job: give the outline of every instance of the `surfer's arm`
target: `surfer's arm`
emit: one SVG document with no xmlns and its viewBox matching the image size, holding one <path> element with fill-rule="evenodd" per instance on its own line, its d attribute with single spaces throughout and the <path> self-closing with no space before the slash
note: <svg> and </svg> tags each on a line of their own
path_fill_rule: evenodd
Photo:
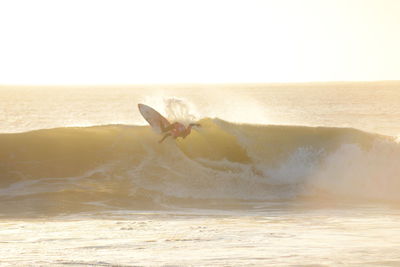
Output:
<svg viewBox="0 0 400 267">
<path fill-rule="evenodd" d="M 161 143 L 169 136 L 171 136 L 171 133 L 166 133 L 168 134 L 165 134 L 163 138 L 158 142 Z"/>
<path fill-rule="evenodd" d="M 191 123 L 190 125 L 189 123 L 188 129 L 187 127 L 184 133 L 182 133 L 181 137 L 185 139 L 191 132 L 192 127 L 195 126 L 200 127 L 201 125 L 197 123 Z"/>
</svg>

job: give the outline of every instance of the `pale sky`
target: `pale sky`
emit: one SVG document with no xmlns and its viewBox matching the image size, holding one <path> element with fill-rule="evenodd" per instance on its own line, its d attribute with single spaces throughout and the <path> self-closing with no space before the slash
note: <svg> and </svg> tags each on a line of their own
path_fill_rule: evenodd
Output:
<svg viewBox="0 0 400 267">
<path fill-rule="evenodd" d="M 400 0 L 241 0 L 159 0 L 128 1 L 110 0 L 27 0 L 0 0 L 0 84 L 126 84 L 159 83 L 220 83 L 335 81 L 400 80 Z"/>
</svg>

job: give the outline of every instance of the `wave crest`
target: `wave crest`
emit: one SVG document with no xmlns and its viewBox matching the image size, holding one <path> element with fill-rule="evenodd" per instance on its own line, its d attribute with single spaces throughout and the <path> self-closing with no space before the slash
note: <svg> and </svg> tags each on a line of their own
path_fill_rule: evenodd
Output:
<svg viewBox="0 0 400 267">
<path fill-rule="evenodd" d="M 400 201 L 398 190 L 400 186 L 400 144 L 390 138 L 347 128 L 336 128 L 235 124 L 220 119 L 201 119 L 202 127 L 184 140 L 168 140 L 161 145 L 156 142 L 161 138 L 145 126 L 112 125 L 80 128 L 64 128 L 41 130 L 23 133 L 0 135 L 0 144 L 2 148 L 0 153 L 2 178 L 0 182 L 1 211 L 25 210 L 62 211 L 113 208 L 164 208 L 191 205 L 204 205 L 212 203 L 238 204 L 253 201 L 274 201 L 321 197 Z"/>
</svg>

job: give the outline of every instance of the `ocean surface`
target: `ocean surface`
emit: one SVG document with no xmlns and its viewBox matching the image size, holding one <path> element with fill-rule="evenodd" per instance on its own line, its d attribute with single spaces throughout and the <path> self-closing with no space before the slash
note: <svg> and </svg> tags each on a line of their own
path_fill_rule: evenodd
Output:
<svg viewBox="0 0 400 267">
<path fill-rule="evenodd" d="M 80 86 L 0 86 L 0 241 L 0 266 L 400 266 L 400 82 L 309 83 L 297 84 Z M 172 121 L 198 122 L 202 125 L 185 139 L 171 140 L 158 144 L 161 137 L 152 131 L 137 109 L 138 102 L 150 105 Z"/>
</svg>

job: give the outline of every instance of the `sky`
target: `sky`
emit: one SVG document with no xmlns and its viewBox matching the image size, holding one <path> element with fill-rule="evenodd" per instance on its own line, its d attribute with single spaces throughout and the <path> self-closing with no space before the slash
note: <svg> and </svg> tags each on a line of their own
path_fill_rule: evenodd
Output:
<svg viewBox="0 0 400 267">
<path fill-rule="evenodd" d="M 400 0 L 239 0 L 145 0 L 141 1 L 107 0 L 27 0 L 0 0 L 0 84 L 122 84 L 187 83 L 259 83 L 282 82 L 400 80 Z"/>
</svg>

